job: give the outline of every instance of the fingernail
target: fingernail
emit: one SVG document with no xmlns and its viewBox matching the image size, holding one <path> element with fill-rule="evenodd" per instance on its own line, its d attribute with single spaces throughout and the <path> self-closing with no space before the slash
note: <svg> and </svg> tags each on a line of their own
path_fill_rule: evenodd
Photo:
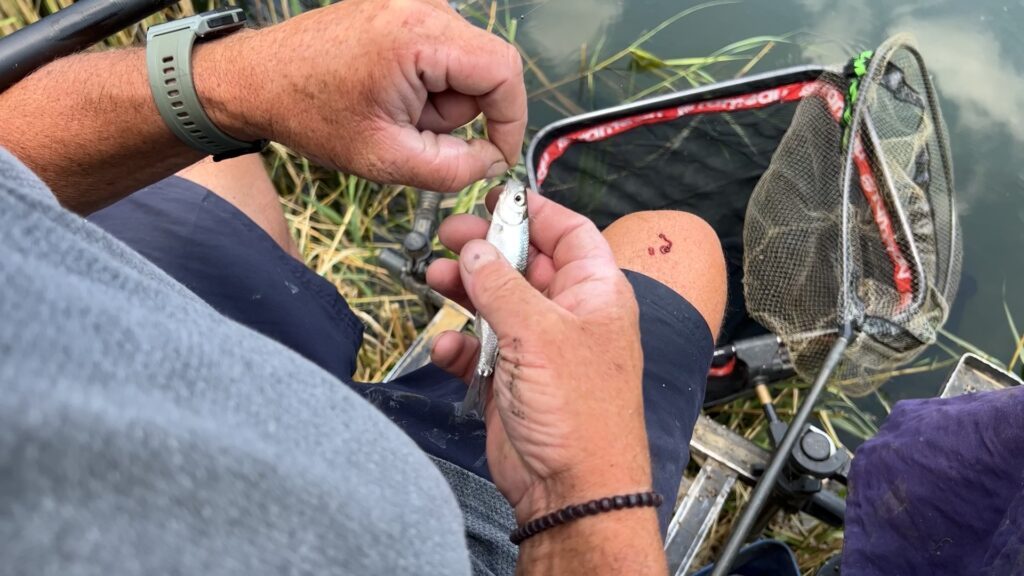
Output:
<svg viewBox="0 0 1024 576">
<path fill-rule="evenodd" d="M 501 175 L 506 172 L 509 168 L 508 164 L 503 161 L 499 161 L 491 165 L 486 174 L 486 178 L 495 178 Z"/>
<path fill-rule="evenodd" d="M 496 259 L 498 254 L 495 248 L 489 243 L 483 240 L 475 240 L 466 244 L 460 254 L 460 262 L 465 269 L 469 272 L 473 272 L 480 267 Z"/>
</svg>

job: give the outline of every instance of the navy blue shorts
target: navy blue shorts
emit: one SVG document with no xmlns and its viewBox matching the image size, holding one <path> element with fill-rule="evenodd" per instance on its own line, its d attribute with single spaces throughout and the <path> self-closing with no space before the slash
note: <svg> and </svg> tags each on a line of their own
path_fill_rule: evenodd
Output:
<svg viewBox="0 0 1024 576">
<path fill-rule="evenodd" d="M 482 422 L 456 417 L 454 410 L 465 394 L 465 384 L 433 365 L 386 384 L 365 384 L 352 382 L 363 326 L 333 286 L 282 250 L 263 230 L 240 211 L 205 188 L 181 178 L 172 177 L 144 189 L 88 218 L 142 254 L 224 315 L 286 345 L 349 384 L 390 417 L 427 452 L 489 479 Z M 705 320 L 689 302 L 664 285 L 642 274 L 626 271 L 639 303 L 644 366 L 644 403 L 656 488 L 673 503 L 689 453 L 689 440 L 703 400 L 706 377 L 713 349 L 713 339 Z M 665 505 L 659 512 L 664 533 L 673 506 Z"/>
</svg>

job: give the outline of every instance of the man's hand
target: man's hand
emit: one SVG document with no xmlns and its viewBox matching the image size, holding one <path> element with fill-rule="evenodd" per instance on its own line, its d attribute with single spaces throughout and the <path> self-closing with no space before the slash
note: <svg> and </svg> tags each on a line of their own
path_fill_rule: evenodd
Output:
<svg viewBox="0 0 1024 576">
<path fill-rule="evenodd" d="M 427 280 L 434 288 L 482 314 L 498 334 L 500 351 L 486 416 L 488 462 L 495 484 L 512 504 L 520 524 L 566 506 L 613 495 L 650 490 L 652 481 L 643 412 L 642 383 L 643 360 L 640 342 L 638 308 L 631 286 L 616 264 L 609 246 L 592 222 L 537 194 L 529 195 L 531 250 L 526 276 L 519 275 L 484 238 L 489 224 L 476 216 L 458 215 L 445 220 L 439 231 L 443 243 L 460 254 L 459 261 L 436 260 L 427 271 Z M 529 538 L 520 548 L 520 574 L 654 574 L 666 571 L 655 510 L 648 508 L 612 512 L 576 521 Z M 450 331 L 438 338 L 431 353 L 434 363 L 470 381 L 480 346 L 475 338 Z M 492 208 L 498 195 L 492 191 L 487 203 Z"/>
<path fill-rule="evenodd" d="M 441 241 L 460 254 L 459 262 L 439 259 L 428 269 L 428 281 L 438 290 L 478 310 L 498 333 L 500 351 L 486 417 L 488 460 L 496 485 L 514 506 L 520 523 L 564 506 L 599 497 L 651 489 L 651 477 L 642 401 L 642 365 L 637 305 L 629 283 L 617 266 L 607 243 L 590 221 L 534 193 L 528 198 L 531 217 L 531 259 L 524 279 L 484 240 L 488 223 L 472 215 L 450 217 L 440 228 Z M 435 342 L 433 361 L 468 380 L 474 368 L 479 345 L 474 337 L 448 332 Z"/>
<path fill-rule="evenodd" d="M 275 27 L 243 31 L 194 46 L 193 75 L 197 92 L 207 114 L 221 130 L 241 140 L 269 139 L 279 141 L 323 164 L 382 182 L 400 183 L 443 191 L 455 190 L 488 175 L 497 175 L 518 160 L 526 122 L 526 97 L 520 57 L 512 46 L 463 20 L 442 0 L 350 0 L 301 15 Z M 82 53 L 53 62 L 0 94 L 0 142 L 48 183 L 63 205 L 82 214 L 94 211 L 200 160 L 204 155 L 176 139 L 160 118 L 148 85 L 143 48 Z M 467 142 L 448 133 L 482 113 L 486 116 L 488 137 Z"/>
<path fill-rule="evenodd" d="M 227 72 L 241 98 L 234 102 L 214 95 L 210 101 L 220 101 L 213 119 L 236 137 L 247 140 L 265 138 L 282 142 L 323 164 L 383 182 L 408 184 L 432 190 L 454 191 L 484 177 L 499 175 L 518 161 L 526 124 L 526 95 L 520 56 L 513 46 L 462 19 L 444 0 L 348 0 L 295 17 L 280 25 L 210 44 L 210 51 L 243 59 L 244 68 Z M 488 139 L 464 140 L 448 134 L 482 113 L 486 116 Z M 207 82 L 212 91 L 233 89 L 210 75 L 225 68 L 215 53 L 207 74 L 203 72 L 202 54 L 197 62 L 197 86 Z"/>
</svg>

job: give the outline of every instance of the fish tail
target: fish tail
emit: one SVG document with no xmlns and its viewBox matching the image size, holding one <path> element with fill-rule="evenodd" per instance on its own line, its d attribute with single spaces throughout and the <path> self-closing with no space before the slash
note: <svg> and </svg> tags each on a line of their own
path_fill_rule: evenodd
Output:
<svg viewBox="0 0 1024 576">
<path fill-rule="evenodd" d="M 471 381 L 466 395 L 461 406 L 460 415 L 466 417 L 474 417 L 484 419 L 487 397 L 490 389 L 491 375 L 485 375 L 478 371 L 474 371 L 473 377 Z"/>
</svg>

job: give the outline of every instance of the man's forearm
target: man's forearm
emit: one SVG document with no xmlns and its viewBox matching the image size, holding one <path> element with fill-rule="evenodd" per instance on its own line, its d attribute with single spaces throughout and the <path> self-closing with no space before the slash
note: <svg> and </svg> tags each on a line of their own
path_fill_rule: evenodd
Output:
<svg viewBox="0 0 1024 576">
<path fill-rule="evenodd" d="M 166 127 L 156 108 L 148 83 L 144 49 L 133 48 L 75 55 L 51 63 L 0 94 L 0 145 L 8 149 L 47 183 L 64 206 L 83 214 L 99 209 L 202 158 L 203 154 L 185 145 Z M 232 119 L 224 118 L 228 90 L 240 95 L 244 88 L 235 84 L 237 72 L 231 72 L 225 61 L 234 39 L 230 37 L 197 48 L 194 52 L 194 76 L 198 93 L 211 118 L 222 130 L 239 133 L 237 127 L 220 125 Z"/>
<path fill-rule="evenodd" d="M 76 55 L 53 62 L 0 94 L 0 143 L 40 176 L 51 188 L 64 206 L 81 213 L 88 213 L 111 203 L 134 190 L 168 175 L 202 157 L 201 153 L 191 150 L 167 129 L 159 115 L 149 90 L 143 48 Z"/>
</svg>

